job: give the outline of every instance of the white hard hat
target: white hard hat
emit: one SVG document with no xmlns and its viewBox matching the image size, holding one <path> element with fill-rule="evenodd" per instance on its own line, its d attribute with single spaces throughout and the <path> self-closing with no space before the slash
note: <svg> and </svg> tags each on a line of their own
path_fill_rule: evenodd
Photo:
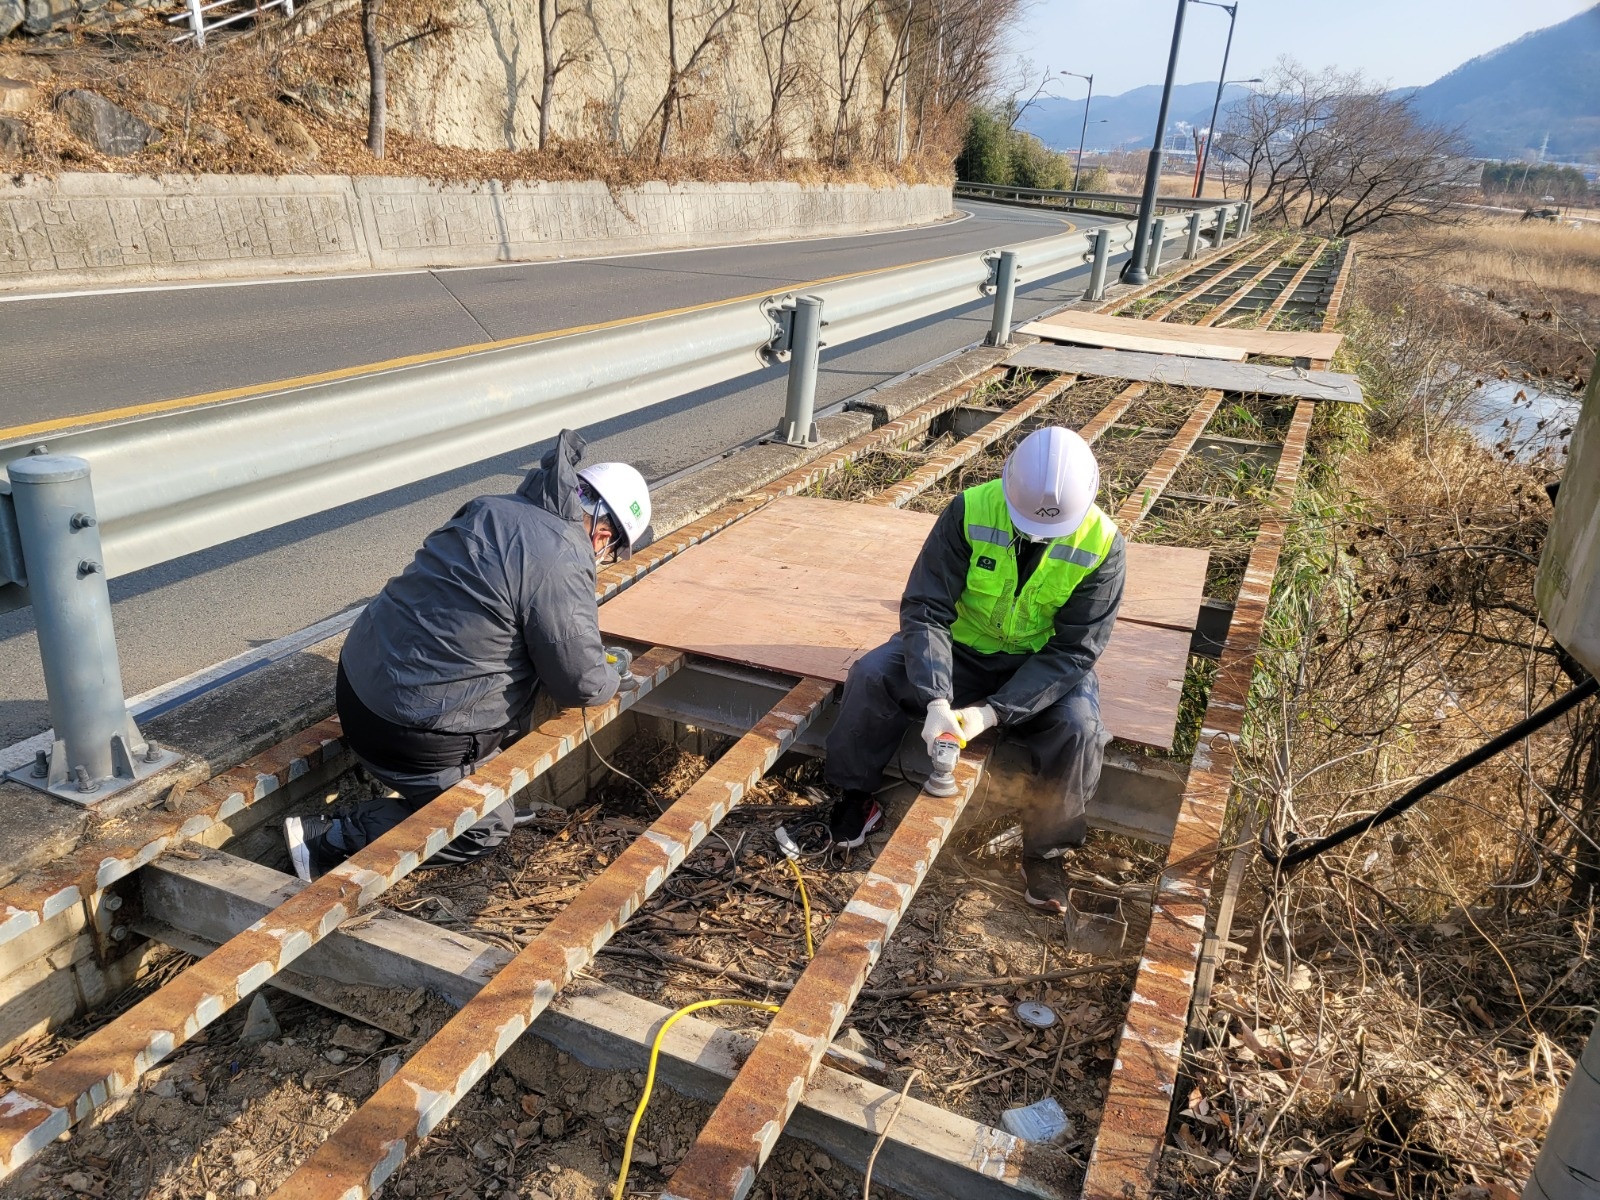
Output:
<svg viewBox="0 0 1600 1200">
<path fill-rule="evenodd" d="M 1073 534 L 1083 522 L 1098 492 L 1099 470 L 1091 448 L 1077 433 L 1060 427 L 1045 427 L 1030 433 L 1007 458 L 1003 475 L 1003 489 L 1011 520 L 1019 531 L 1035 539 L 1051 539 Z"/>
<path fill-rule="evenodd" d="M 623 543 L 618 552 L 618 558 L 629 558 L 633 550 L 642 548 L 649 542 L 648 531 L 651 515 L 651 502 L 648 486 L 639 471 L 630 465 L 618 462 L 603 462 L 584 467 L 577 472 L 579 477 L 598 496 L 606 511 L 600 514 L 598 506 L 579 495 L 585 510 L 592 515 L 605 515 L 611 517 L 613 526 Z"/>
</svg>

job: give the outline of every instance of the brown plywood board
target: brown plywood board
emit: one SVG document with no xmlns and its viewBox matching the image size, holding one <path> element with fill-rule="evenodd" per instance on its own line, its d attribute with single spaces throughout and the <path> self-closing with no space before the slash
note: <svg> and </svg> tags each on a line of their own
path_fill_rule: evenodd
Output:
<svg viewBox="0 0 1600 1200">
<path fill-rule="evenodd" d="M 1039 336 L 1078 343 L 1139 350 L 1144 347 L 1121 347 L 1110 341 L 1088 341 L 1088 336 L 1096 334 L 1157 338 L 1166 341 L 1191 343 L 1204 346 L 1236 348 L 1249 354 L 1327 360 L 1331 360 L 1344 335 L 1335 332 L 1283 331 L 1225 327 L 1202 327 L 1172 323 L 1156 322 L 1089 312 L 1065 311 L 1029 323 L 1023 330 Z"/>
<path fill-rule="evenodd" d="M 1132 350 L 1235 361 L 1243 361 L 1247 353 L 1243 348 L 1161 337 L 1153 333 L 1131 333 L 1087 329 L 1065 328 L 1040 320 L 1019 326 L 1018 332 L 1044 338 L 1052 341 L 1122 350 Z M 1152 332 L 1166 328 L 1158 323 L 1130 321 L 1129 325 L 1139 325 Z"/>
<path fill-rule="evenodd" d="M 843 681 L 852 662 L 899 630 L 899 600 L 914 560 L 935 520 L 931 515 L 802 497 L 786 497 L 679 556 L 600 608 L 601 629 L 607 636 L 666 646 L 790 674 Z M 1208 555 L 1205 551 L 1131 544 L 1124 602 L 1113 637 L 1099 665 L 1103 719 L 1115 737 L 1147 745 L 1170 748 L 1192 629 L 1197 618 Z"/>
<path fill-rule="evenodd" d="M 1252 363 L 1239 363 L 1127 351 L 1039 343 L 1014 352 L 1006 361 L 1011 367 L 1097 377 L 1165 383 L 1170 385 L 1231 392 L 1360 403 L 1364 400 L 1356 377 L 1331 371 Z"/>
</svg>

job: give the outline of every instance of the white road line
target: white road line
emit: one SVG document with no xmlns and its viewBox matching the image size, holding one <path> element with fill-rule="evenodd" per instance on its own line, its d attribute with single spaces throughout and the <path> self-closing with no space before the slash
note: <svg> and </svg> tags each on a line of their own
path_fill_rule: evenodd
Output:
<svg viewBox="0 0 1600 1200">
<path fill-rule="evenodd" d="M 446 267 L 382 270 L 333 274 L 291 275 L 261 278 L 221 279 L 162 284 L 153 284 L 12 294 L 0 293 L 0 304 L 134 294 L 343 281 L 373 278 L 391 278 L 513 268 L 603 262 L 636 258 L 758 247 L 767 243 L 752 241 L 570 258 L 561 257 Z M 796 240 L 813 243 L 901 234 L 942 228 L 962 223 L 977 214 L 963 207 L 956 218 L 944 222 L 864 233 L 834 235 Z"/>
</svg>

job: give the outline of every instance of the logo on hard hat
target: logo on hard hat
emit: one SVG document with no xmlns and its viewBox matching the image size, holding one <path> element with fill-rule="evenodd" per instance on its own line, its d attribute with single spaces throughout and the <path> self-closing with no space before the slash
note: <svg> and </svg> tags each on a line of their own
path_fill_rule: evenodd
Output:
<svg viewBox="0 0 1600 1200">
<path fill-rule="evenodd" d="M 1040 507 L 1036 512 L 1036 516 L 1042 518 L 1055 518 L 1059 516 L 1061 510 L 1056 507 Z"/>
<path fill-rule="evenodd" d="M 640 504 L 636 501 L 630 502 L 630 509 L 633 515 L 637 518 L 642 517 L 642 510 Z"/>
</svg>

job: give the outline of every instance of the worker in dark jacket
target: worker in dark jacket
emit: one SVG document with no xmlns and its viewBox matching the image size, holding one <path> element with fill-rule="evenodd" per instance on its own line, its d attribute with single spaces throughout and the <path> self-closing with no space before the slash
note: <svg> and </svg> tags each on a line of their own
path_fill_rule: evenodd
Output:
<svg viewBox="0 0 1600 1200">
<path fill-rule="evenodd" d="M 1100 477 L 1091 449 L 1078 435 L 1061 427 L 1032 432 L 1009 457 L 1002 478 L 966 490 L 947 507 L 928 536 L 902 595 L 900 633 L 853 664 L 846 682 L 837 721 L 827 739 L 827 780 L 842 793 L 829 818 L 833 843 L 843 847 L 859 847 L 883 818 L 875 794 L 908 726 L 920 717 L 928 750 L 943 733 L 968 741 L 995 727 L 1030 751 L 1038 781 L 1034 804 L 1023 813 L 1023 876 L 1027 902 L 1044 911 L 1063 911 L 1067 895 L 1061 854 L 1086 838 L 1085 807 L 1097 786 L 1108 736 L 1100 720 L 1095 663 L 1109 641 L 1124 587 L 1125 541 L 1110 518 L 1093 503 Z"/>
<path fill-rule="evenodd" d="M 539 689 L 564 708 L 605 704 L 621 686 L 637 686 L 628 674 L 626 652 L 606 651 L 601 642 L 595 593 L 598 563 L 613 555 L 625 558 L 647 541 L 651 502 L 643 477 L 626 463 L 603 463 L 579 469 L 584 439 L 567 430 L 514 494 L 474 498 L 426 539 L 412 563 L 361 612 L 342 647 L 335 699 L 346 742 L 364 767 L 394 794 L 354 804 L 334 818 L 290 818 L 284 832 L 297 873 L 309 880 L 388 831 L 527 732 Z M 430 866 L 465 861 L 493 850 L 509 835 L 511 823 L 504 805 L 435 854 Z"/>
</svg>

